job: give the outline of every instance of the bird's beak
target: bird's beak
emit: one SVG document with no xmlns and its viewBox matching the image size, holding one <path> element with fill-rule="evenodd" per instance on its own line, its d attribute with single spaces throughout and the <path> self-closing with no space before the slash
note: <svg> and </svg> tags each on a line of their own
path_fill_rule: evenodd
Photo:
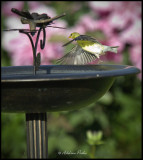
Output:
<svg viewBox="0 0 143 160">
<path fill-rule="evenodd" d="M 71 35 L 68 37 L 71 38 Z"/>
</svg>

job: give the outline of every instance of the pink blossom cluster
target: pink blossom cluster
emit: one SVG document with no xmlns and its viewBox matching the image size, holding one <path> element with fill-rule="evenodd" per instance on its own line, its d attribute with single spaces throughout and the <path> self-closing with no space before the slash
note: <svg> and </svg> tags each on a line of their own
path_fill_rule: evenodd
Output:
<svg viewBox="0 0 143 160">
<path fill-rule="evenodd" d="M 103 58 L 112 59 L 117 62 L 122 62 L 122 58 L 124 53 L 124 50 L 127 44 L 130 45 L 129 50 L 129 58 L 133 65 L 134 65 L 140 69 L 141 69 L 141 17 L 141 1 L 116 1 L 118 2 L 112 1 L 101 1 L 103 2 L 97 1 L 93 1 L 88 3 L 90 7 L 92 10 L 92 14 L 96 15 L 96 21 L 95 19 L 88 16 L 85 17 L 87 18 L 82 18 L 82 26 L 85 26 L 86 29 L 88 26 L 88 30 L 98 30 L 102 31 L 105 35 L 106 39 L 104 43 L 108 45 L 119 45 L 119 53 L 117 57 L 117 55 L 105 54 L 107 55 Z M 139 74 L 140 80 L 141 78 L 141 74 Z M 89 24 L 89 23 L 94 25 L 87 25 L 88 24 Z"/>
</svg>

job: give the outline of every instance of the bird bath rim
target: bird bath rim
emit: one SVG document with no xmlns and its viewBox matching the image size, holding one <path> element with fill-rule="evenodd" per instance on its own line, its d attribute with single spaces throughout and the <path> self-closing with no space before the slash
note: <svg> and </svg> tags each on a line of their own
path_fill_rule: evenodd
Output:
<svg viewBox="0 0 143 160">
<path fill-rule="evenodd" d="M 2 67 L 2 74 L 1 81 L 2 83 L 11 82 L 21 82 L 44 81 L 51 81 L 68 80 L 87 79 L 99 78 L 108 77 L 114 77 L 127 75 L 140 73 L 140 70 L 137 68 L 133 66 L 126 65 L 122 65 L 102 64 L 98 64 L 96 65 L 41 65 L 39 68 L 39 70 L 36 75 L 33 75 L 33 66 L 14 66 Z"/>
</svg>

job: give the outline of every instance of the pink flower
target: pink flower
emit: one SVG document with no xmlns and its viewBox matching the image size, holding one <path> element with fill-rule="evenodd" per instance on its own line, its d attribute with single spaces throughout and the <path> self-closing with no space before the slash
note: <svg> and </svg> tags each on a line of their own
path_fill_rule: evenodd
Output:
<svg viewBox="0 0 143 160">
<path fill-rule="evenodd" d="M 35 1 L 31 2 L 30 1 L 27 3 L 31 4 L 28 6 L 30 7 L 29 12 L 31 12 L 29 13 L 36 12 L 39 14 L 45 13 L 49 15 L 48 16 L 52 17 L 56 16 L 56 10 L 53 8 L 47 6 L 42 3 L 38 2 L 33 2 Z"/>
<path fill-rule="evenodd" d="M 132 1 L 112 2 L 99 2 L 95 1 L 97 2 L 89 2 L 89 5 L 94 13 L 97 15 L 96 19 L 97 19 L 95 24 L 95 29 L 98 30 L 102 31 L 105 35 L 107 37 L 105 41 L 108 45 L 112 45 L 118 43 L 119 43 L 119 52 L 121 56 L 121 54 L 126 44 L 130 44 L 131 48 L 129 54 L 131 61 L 136 67 L 141 68 L 141 1 Z M 114 55 L 110 57 L 111 53 L 105 55 L 102 59 L 114 58 L 113 59 L 118 55 Z M 122 59 L 120 55 L 116 60 Z"/>
<path fill-rule="evenodd" d="M 91 7 L 91 10 L 92 8 L 94 12 L 99 14 L 102 15 L 108 14 L 113 8 L 113 6 L 115 2 L 101 1 L 103 2 L 99 1 L 90 1 L 92 2 L 88 2 L 90 7 Z"/>
<path fill-rule="evenodd" d="M 17 16 L 17 15 L 11 12 L 11 8 L 17 8 L 18 10 L 22 10 L 24 3 L 24 1 L 13 1 L 9 2 L 11 1 L 5 1 L 7 2 L 3 2 L 2 5 L 2 14 L 6 16 L 11 16 L 12 15 Z"/>
<path fill-rule="evenodd" d="M 103 32 L 107 37 L 112 35 L 113 29 L 110 24 L 107 18 L 103 19 L 101 19 L 96 21 L 95 29 Z"/>
<path fill-rule="evenodd" d="M 45 9 L 47 5 L 44 4 L 42 0 L 42 2 L 38 1 L 27 1 L 27 3 L 29 7 L 31 10 L 35 10 L 37 8 L 38 9 L 40 7 L 45 7 Z M 49 4 L 50 2 L 51 1 L 46 1 L 46 4 Z M 40 12 L 35 11 L 38 13 Z"/>
<path fill-rule="evenodd" d="M 135 17 L 141 17 L 141 1 L 123 1 L 121 2 L 115 2 L 114 4 L 114 8 L 115 12 L 116 12 L 121 15 L 125 15 L 125 18 L 127 18 L 127 17 L 133 20 Z"/>
<path fill-rule="evenodd" d="M 141 23 L 140 19 L 136 19 L 138 20 L 134 21 L 134 23 L 120 34 L 121 39 L 123 43 L 127 43 L 134 44 L 141 42 Z"/>
<path fill-rule="evenodd" d="M 88 30 L 93 31 L 91 30 L 95 30 L 96 22 L 91 16 L 87 14 L 87 15 L 82 16 L 78 24 L 76 25 L 83 26 L 84 29 L 85 27 L 86 32 Z"/>
<path fill-rule="evenodd" d="M 110 26 L 112 29 L 117 28 L 121 30 L 122 29 L 124 29 L 129 22 L 129 20 L 125 14 L 120 14 L 116 12 L 114 14 L 110 14 L 112 15 L 108 18 L 108 22 L 110 23 Z"/>
</svg>

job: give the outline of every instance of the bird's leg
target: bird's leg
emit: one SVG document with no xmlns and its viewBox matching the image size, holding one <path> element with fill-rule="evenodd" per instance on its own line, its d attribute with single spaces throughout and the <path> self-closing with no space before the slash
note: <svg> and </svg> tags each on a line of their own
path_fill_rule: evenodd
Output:
<svg viewBox="0 0 143 160">
<path fill-rule="evenodd" d="M 98 53 L 95 53 L 95 56 L 99 59 L 100 58 Z"/>
</svg>

